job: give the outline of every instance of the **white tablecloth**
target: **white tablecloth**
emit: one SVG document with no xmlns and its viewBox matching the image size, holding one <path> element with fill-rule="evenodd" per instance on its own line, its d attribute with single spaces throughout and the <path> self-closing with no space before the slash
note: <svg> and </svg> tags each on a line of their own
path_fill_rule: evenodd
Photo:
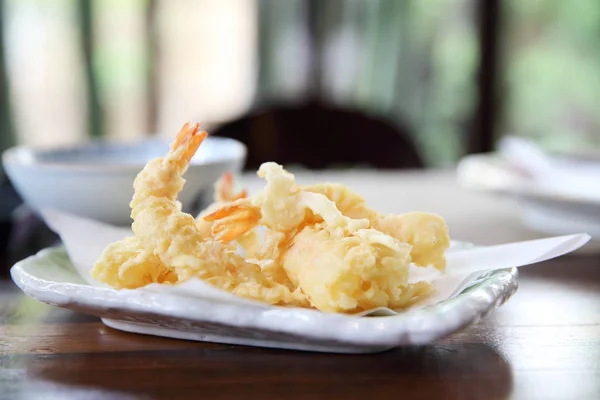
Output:
<svg viewBox="0 0 600 400">
<path fill-rule="evenodd" d="M 511 199 L 491 194 L 472 191 L 459 186 L 456 180 L 454 170 L 430 170 L 399 172 L 357 170 L 359 171 L 325 171 L 321 172 L 293 171 L 298 183 L 311 183 L 334 182 L 342 183 L 350 187 L 362 195 L 370 206 L 383 212 L 396 213 L 411 211 L 437 212 L 446 219 L 453 239 L 470 241 L 482 245 L 486 245 L 540 238 L 548 235 L 530 230 L 524 227 L 520 219 L 519 205 Z M 264 182 L 254 174 L 243 174 L 241 184 L 253 193 L 264 187 Z"/>
</svg>

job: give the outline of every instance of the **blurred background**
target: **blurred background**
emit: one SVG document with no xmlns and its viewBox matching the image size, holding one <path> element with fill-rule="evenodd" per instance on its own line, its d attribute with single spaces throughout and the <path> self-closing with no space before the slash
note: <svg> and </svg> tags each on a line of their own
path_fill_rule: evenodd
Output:
<svg viewBox="0 0 600 400">
<path fill-rule="evenodd" d="M 454 165 L 466 154 L 492 151 L 499 137 L 507 134 L 528 137 L 547 150 L 562 152 L 588 152 L 600 149 L 600 40 L 600 2 L 593 0 L 283 0 L 0 0 L 0 151 L 18 143 L 46 147 L 63 146 L 96 138 L 129 141 L 152 135 L 172 135 L 185 120 L 200 120 L 208 131 L 242 140 L 251 148 L 248 168 L 253 167 L 253 154 L 266 155 L 267 147 L 300 139 L 317 147 L 328 141 L 349 151 L 357 140 L 364 151 L 370 144 L 380 149 L 401 138 L 400 147 L 407 149 L 402 160 L 377 161 L 378 151 L 354 159 L 326 160 L 308 166 L 321 168 L 329 161 L 344 164 L 370 163 L 381 168 L 437 167 Z M 368 134 L 347 138 L 343 121 L 355 121 Z M 287 152 L 270 154 L 277 162 L 303 162 L 307 158 Z M 3 194 L 3 216 L 19 201 Z M 289 129 L 277 129 L 278 140 L 269 131 L 269 120 Z"/>
<path fill-rule="evenodd" d="M 284 104 L 297 106 L 308 99 L 365 113 L 403 127 L 426 166 L 453 164 L 465 153 L 490 150 L 498 136 L 506 133 L 530 136 L 549 149 L 573 151 L 600 147 L 598 103 L 600 99 L 600 3 L 595 0 L 489 0 L 368 0 L 173 0 L 1 0 L 0 29 L 1 148 L 20 143 L 42 146 L 61 146 L 99 136 L 126 141 L 155 133 L 171 135 L 184 120 L 195 119 L 211 129 L 259 109 Z"/>
</svg>

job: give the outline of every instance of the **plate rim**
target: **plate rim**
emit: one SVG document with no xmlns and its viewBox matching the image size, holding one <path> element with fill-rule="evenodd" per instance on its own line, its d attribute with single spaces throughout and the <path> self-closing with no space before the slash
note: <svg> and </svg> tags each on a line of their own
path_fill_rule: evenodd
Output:
<svg viewBox="0 0 600 400">
<path fill-rule="evenodd" d="M 119 310 L 127 314 L 139 314 L 188 320 L 196 323 L 209 322 L 237 328 L 243 328 L 308 338 L 312 340 L 327 340 L 354 346 L 397 346 L 426 344 L 458 331 L 482 318 L 495 308 L 505 303 L 518 289 L 518 272 L 516 268 L 484 272 L 467 288 L 457 296 L 427 308 L 393 316 L 379 317 L 360 317 L 342 314 L 324 313 L 317 310 L 273 306 L 241 305 L 149 291 L 119 290 L 92 286 L 84 283 L 59 282 L 37 277 L 28 270 L 33 263 L 46 262 L 48 258 L 59 254 L 69 256 L 62 245 L 45 249 L 15 264 L 10 271 L 13 280 L 25 294 L 38 300 L 52 305 L 71 309 L 105 318 L 101 312 Z M 91 292 L 93 296 L 82 293 L 82 291 Z M 157 299 L 161 300 L 160 306 L 155 303 Z M 75 267 L 69 262 L 75 273 Z"/>
<path fill-rule="evenodd" d="M 558 203 L 583 206 L 588 207 L 600 207 L 600 200 L 597 200 L 583 196 L 565 194 L 534 185 L 528 184 L 520 185 L 512 183 L 508 183 L 504 182 L 491 185 L 483 180 L 480 175 L 474 177 L 470 171 L 474 169 L 473 163 L 477 164 L 482 163 L 486 165 L 499 170 L 517 180 L 521 179 L 505 165 L 498 165 L 494 162 L 500 162 L 504 160 L 498 152 L 492 152 L 490 153 L 469 155 L 462 158 L 457 167 L 457 177 L 460 184 L 468 188 L 481 191 L 499 193 L 521 197 L 526 199 L 547 201 Z"/>
</svg>

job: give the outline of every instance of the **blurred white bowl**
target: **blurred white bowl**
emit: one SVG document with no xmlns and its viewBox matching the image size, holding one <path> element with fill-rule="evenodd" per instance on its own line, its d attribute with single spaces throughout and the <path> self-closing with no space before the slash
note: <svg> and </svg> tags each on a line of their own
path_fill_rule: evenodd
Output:
<svg viewBox="0 0 600 400">
<path fill-rule="evenodd" d="M 129 203 L 133 193 L 133 181 L 146 162 L 154 158 L 162 156 L 168 151 L 169 142 L 161 139 L 152 139 L 139 142 L 126 144 L 99 141 L 75 147 L 47 150 L 38 150 L 25 146 L 14 147 L 5 151 L 1 157 L 5 171 L 19 193 L 27 204 L 37 211 L 43 208 L 52 208 L 65 211 L 104 222 L 119 225 L 131 224 Z M 195 155 L 185 176 L 187 183 L 178 198 L 187 210 L 200 194 L 212 193 L 214 182 L 224 173 L 229 171 L 235 174 L 241 170 L 246 156 L 246 147 L 236 140 L 216 137 L 208 137 Z"/>
</svg>

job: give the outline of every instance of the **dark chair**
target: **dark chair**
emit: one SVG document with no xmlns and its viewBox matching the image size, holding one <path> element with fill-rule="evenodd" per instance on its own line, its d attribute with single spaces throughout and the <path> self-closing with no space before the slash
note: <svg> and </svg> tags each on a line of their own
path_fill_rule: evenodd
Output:
<svg viewBox="0 0 600 400">
<path fill-rule="evenodd" d="M 12 214 L 21 202 L 21 200 L 8 180 L 0 178 L 0 279 L 8 277 L 9 268 L 12 264 L 12 261 L 10 257 L 10 248 L 9 244 L 13 229 Z"/>
<path fill-rule="evenodd" d="M 43 221 L 30 210 L 26 208 L 21 210 L 23 212 L 15 213 L 16 209 L 22 204 L 22 200 L 15 190 L 9 180 L 0 181 L 0 279 L 8 278 L 9 273 L 9 269 L 14 263 L 35 253 L 44 248 L 56 243 L 59 238 L 54 232 L 47 227 Z"/>
<path fill-rule="evenodd" d="M 309 169 L 319 169 L 363 165 L 384 169 L 423 168 L 423 163 L 407 131 L 395 124 L 354 111 L 336 108 L 315 103 L 309 103 L 301 106 L 281 106 L 257 111 L 225 124 L 212 131 L 212 135 L 237 139 L 248 147 L 248 158 L 245 166 L 245 170 L 256 170 L 264 161 L 274 161 L 284 165 L 300 164 Z"/>
</svg>

